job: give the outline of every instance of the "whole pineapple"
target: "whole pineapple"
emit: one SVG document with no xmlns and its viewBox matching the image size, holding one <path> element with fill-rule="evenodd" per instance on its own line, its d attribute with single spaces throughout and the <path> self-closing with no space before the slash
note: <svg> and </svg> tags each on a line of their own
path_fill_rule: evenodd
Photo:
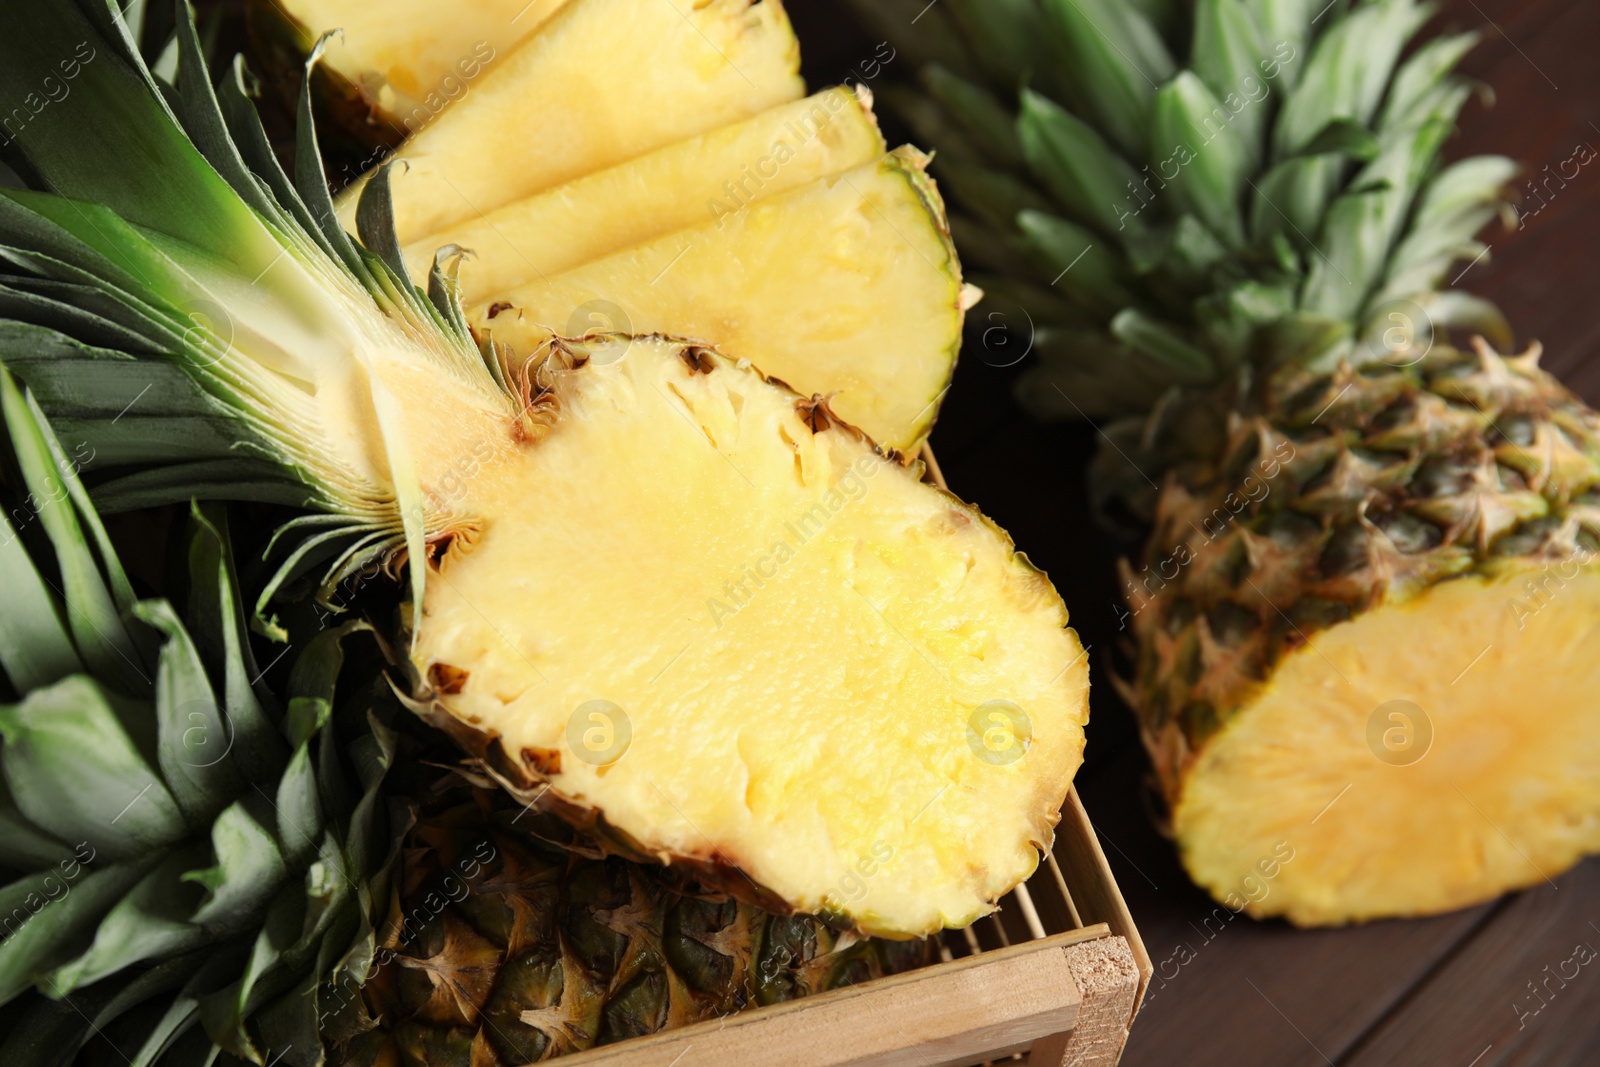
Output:
<svg viewBox="0 0 1600 1067">
<path fill-rule="evenodd" d="M 405 871 L 377 954 L 370 982 L 344 989 L 345 1005 L 326 1025 L 332 1064 L 430 1064 L 519 1065 L 830 989 L 931 963 L 932 941 L 892 942 L 838 933 L 812 918 L 775 916 L 670 875 L 659 868 L 602 855 L 555 817 L 527 810 L 486 779 L 477 784 L 455 775 L 439 783 L 405 843 Z"/>
<path fill-rule="evenodd" d="M 1123 573 L 1136 664 L 1124 688 L 1164 785 L 1182 858 L 1193 877 L 1228 907 L 1314 924 L 1439 912 L 1550 878 L 1600 846 L 1600 670 L 1592 653 L 1600 634 L 1600 418 L 1537 366 L 1538 346 L 1514 358 L 1505 319 L 1484 300 L 1442 288 L 1457 265 L 1486 251 L 1473 235 L 1499 211 L 1514 164 L 1492 156 L 1440 166 L 1439 150 L 1470 90 L 1451 70 L 1474 37 L 1442 36 L 1400 54 L 1432 9 L 1406 0 L 1316 6 L 1294 0 L 1198 0 L 1191 9 L 1163 0 L 951 0 L 917 17 L 893 3 L 860 7 L 923 62 L 920 94 L 900 91 L 893 101 L 939 154 L 958 209 L 952 231 L 999 311 L 1034 321 L 1039 359 L 1021 381 L 1021 399 L 1041 416 L 1109 419 L 1092 481 L 1103 518 L 1154 525 L 1141 560 Z"/>
</svg>

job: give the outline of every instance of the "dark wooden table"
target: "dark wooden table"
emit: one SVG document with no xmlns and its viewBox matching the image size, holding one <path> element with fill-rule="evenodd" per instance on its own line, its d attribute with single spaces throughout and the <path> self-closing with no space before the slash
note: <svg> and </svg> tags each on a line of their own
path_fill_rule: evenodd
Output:
<svg viewBox="0 0 1600 1067">
<path fill-rule="evenodd" d="M 1295 1067 L 1299 1065 L 1491 1067 L 1600 1066 L 1600 966 L 1587 966 L 1565 987 L 1552 975 L 1581 942 L 1600 948 L 1600 858 L 1547 885 L 1467 911 L 1423 921 L 1383 922 L 1343 930 L 1311 931 L 1240 917 L 1218 930 L 1200 922 L 1215 906 L 1190 883 L 1147 816 L 1140 785 L 1149 768 L 1127 712 L 1105 681 L 1116 634 L 1114 561 L 1121 550 L 1089 524 L 1081 472 L 1095 441 L 1090 427 L 1035 425 L 1009 399 L 1017 368 L 1000 370 L 971 357 L 963 361 L 933 440 L 952 488 L 1000 522 L 1059 586 L 1092 653 L 1097 674 L 1088 755 L 1078 786 L 1159 973 L 1125 1052 L 1126 1067 Z M 1464 68 L 1494 90 L 1496 104 L 1470 103 L 1450 153 L 1498 152 L 1516 158 L 1533 174 L 1555 173 L 1581 142 L 1600 148 L 1600 2 L 1587 0 L 1448 0 L 1435 26 L 1481 29 L 1485 38 Z M 1519 340 L 1545 343 L 1545 364 L 1594 404 L 1600 395 L 1600 161 L 1586 166 L 1519 230 L 1489 232 L 1492 254 L 1466 271 L 1458 283 L 1496 300 L 1518 330 Z M 826 0 L 790 0 L 813 85 L 838 79 L 873 46 Z"/>
</svg>

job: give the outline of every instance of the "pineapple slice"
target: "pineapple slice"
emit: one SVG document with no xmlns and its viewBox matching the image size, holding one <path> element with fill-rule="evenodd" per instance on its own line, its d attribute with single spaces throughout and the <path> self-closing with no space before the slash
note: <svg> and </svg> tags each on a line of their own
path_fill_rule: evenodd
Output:
<svg viewBox="0 0 1600 1067">
<path fill-rule="evenodd" d="M 1600 663 L 1600 572 L 1573 559 L 1566 564 L 1516 563 L 1494 578 L 1471 576 L 1440 583 L 1408 601 L 1386 605 L 1321 632 L 1286 657 L 1257 693 L 1197 755 L 1182 784 L 1173 822 L 1186 865 L 1196 881 L 1229 907 L 1314 925 L 1433 913 L 1475 904 L 1513 888 L 1540 884 L 1600 848 Z"/>
<path fill-rule="evenodd" d="M 623 248 L 712 219 L 744 203 L 777 194 L 874 160 L 887 149 L 871 111 L 871 94 L 836 88 L 767 110 L 747 120 L 673 144 L 617 166 L 585 176 L 419 240 L 404 250 L 413 277 L 426 278 L 439 247 L 453 243 L 474 253 L 461 265 L 461 298 L 469 304 L 484 303 L 515 287 L 541 280 Z"/>
<path fill-rule="evenodd" d="M 682 0 L 572 0 L 535 35 L 475 83 L 467 95 L 400 148 L 392 177 L 395 230 L 404 245 L 528 196 L 663 146 L 740 120 L 803 95 L 798 46 L 779 0 L 711 0 L 691 5 Z M 352 233 L 360 181 L 339 199 L 339 215 Z"/>
<path fill-rule="evenodd" d="M 1088 683 L 1085 656 L 1053 586 L 978 512 L 925 482 L 828 411 L 719 354 L 659 338 L 603 338 L 556 350 L 540 367 L 527 430 L 484 443 L 450 485 L 454 536 L 430 568 L 411 658 L 432 688 L 422 709 L 519 784 L 574 821 L 585 822 L 630 854 L 680 862 L 749 896 L 753 879 L 771 906 L 834 914 L 865 932 L 903 938 L 971 922 L 1035 869 L 1082 753 Z"/>
<path fill-rule="evenodd" d="M 252 30 L 294 43 L 296 52 L 307 53 L 322 33 L 337 29 L 341 33 L 330 42 L 322 60 L 322 71 L 341 92 L 369 113 L 359 118 L 367 125 L 384 126 L 399 138 L 428 124 L 451 101 L 470 91 L 474 81 L 491 65 L 539 29 L 567 0 L 474 0 L 449 6 L 449 18 L 443 18 L 438 0 L 387 0 L 382 5 L 366 0 L 251 0 L 249 12 Z"/>
<path fill-rule="evenodd" d="M 577 334 L 593 325 L 593 313 L 609 328 L 707 339 L 731 356 L 745 358 L 804 394 L 824 394 L 841 417 L 891 447 L 910 451 L 928 435 L 958 351 L 967 298 L 937 192 L 923 172 L 927 157 L 904 147 L 860 168 L 735 210 L 700 225 L 503 294 L 469 311 L 469 322 L 523 353 L 534 352 L 554 334 Z"/>
</svg>

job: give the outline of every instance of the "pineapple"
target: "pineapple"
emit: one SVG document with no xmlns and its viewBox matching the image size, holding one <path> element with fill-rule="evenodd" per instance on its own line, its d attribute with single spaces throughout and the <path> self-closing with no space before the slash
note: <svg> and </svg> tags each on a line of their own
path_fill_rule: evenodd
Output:
<svg viewBox="0 0 1600 1067">
<path fill-rule="evenodd" d="M 254 58 L 268 76 L 268 82 L 286 91 L 281 102 L 294 109 L 302 67 L 323 30 L 339 29 L 315 78 L 317 98 L 340 135 L 369 151 L 393 149 L 440 114 L 448 103 L 473 90 L 475 83 L 491 66 L 534 33 L 566 0 L 480 0 L 451 6 L 448 19 L 440 19 L 435 0 L 392 0 L 380 6 L 354 0 L 247 0 L 244 10 Z"/>
<path fill-rule="evenodd" d="M 196 512 L 188 555 L 192 583 L 187 625 L 165 601 L 135 600 L 75 468 L 98 457 L 68 453 L 1 367 L 0 402 L 21 477 L 7 482 L 0 531 L 14 548 L 5 558 L 12 601 L 0 617 L 0 677 L 17 699 L 0 705 L 0 863 L 21 876 L 0 888 L 0 1002 L 14 1004 L 11 1026 L 0 1027 L 0 1061 L 41 1065 L 70 1062 L 99 1029 L 143 1063 L 187 1063 L 216 1049 L 226 1061 L 320 1066 L 318 1037 L 345 1063 L 393 1037 L 411 1063 L 439 1062 L 453 1023 L 475 1025 L 486 1008 L 500 1060 L 514 1065 L 756 1004 L 772 1003 L 928 963 L 931 942 L 884 942 L 841 935 L 814 920 L 773 916 L 673 879 L 658 867 L 605 858 L 553 816 L 528 812 L 502 792 L 466 788 L 454 774 L 441 786 L 439 739 L 408 728 L 382 679 L 342 684 L 350 698 L 335 710 L 334 687 L 351 637 L 364 623 L 324 631 L 304 645 L 290 676 L 287 711 L 250 679 L 262 673 L 250 656 L 223 512 L 214 506 Z M 49 548 L 37 553 L 27 525 L 15 528 L 3 515 L 36 517 Z"/>
<path fill-rule="evenodd" d="M 189 606 L 184 618 L 165 600 L 137 599 L 76 471 L 99 457 L 58 443 L 33 402 L 0 366 L 0 405 L 11 451 L 0 496 L 0 565 L 7 596 L 0 623 L 0 867 L 0 1005 L 0 1063 L 64 1066 L 101 1034 L 139 1065 L 206 1062 L 223 1050 L 225 1062 L 317 1064 L 317 1019 L 331 1004 L 312 995 L 326 978 L 363 971 L 377 946 L 373 902 L 385 900 L 400 841 L 386 805 L 385 776 L 394 743 L 386 725 L 400 710 L 381 687 L 333 711 L 334 685 L 354 623 L 323 632 L 295 658 L 285 709 L 262 686 L 250 651 L 223 513 L 212 506 L 195 512 L 188 547 Z"/>
<path fill-rule="evenodd" d="M 334 217 L 310 123 L 302 123 L 295 183 L 280 170 L 244 93 L 241 68 L 213 83 L 189 19 L 180 20 L 177 86 L 166 86 L 68 6 L 0 11 L 5 39 L 33 42 L 0 68 L 0 89 L 24 85 L 59 45 L 96 36 L 109 58 L 83 68 L 72 95 L 18 133 L 17 147 L 43 191 L 4 190 L 0 226 L 13 269 L 0 348 L 73 446 L 94 447 L 105 470 L 98 499 L 115 508 L 199 496 L 272 501 L 305 509 L 274 540 L 278 570 L 257 604 L 263 629 L 274 591 L 293 581 L 331 591 L 350 576 L 398 575 L 397 649 L 411 706 L 458 738 L 508 790 L 586 830 L 614 854 L 691 871 L 700 882 L 776 912 L 824 913 L 842 929 L 906 940 L 974 920 L 1034 870 L 1081 757 L 1088 682 L 1084 655 L 1053 586 L 978 512 L 920 480 L 921 469 L 838 418 L 824 397 L 800 395 L 701 342 L 594 332 L 523 353 L 469 333 L 450 256 L 437 257 L 425 293 L 410 284 L 383 168 L 364 185 L 354 242 Z M 571 6 L 518 54 L 575 23 Z M 114 152 L 135 162 L 115 173 L 103 163 Z"/>
<path fill-rule="evenodd" d="M 719 893 L 670 879 L 658 869 L 600 855 L 552 816 L 528 812 L 485 779 L 475 788 L 456 778 L 441 784 L 407 838 L 405 880 L 386 926 L 372 976 L 359 990 L 345 989 L 342 1009 L 327 1025 L 330 1064 L 423 1063 L 522 1064 L 895 973 L 932 962 L 932 942 L 865 940 L 836 932 L 812 918 L 772 916 Z"/>
<path fill-rule="evenodd" d="M 525 356 L 545 352 L 551 338 L 593 329 L 690 337 L 709 342 L 807 394 L 824 394 L 837 414 L 885 445 L 914 454 L 931 430 L 959 349 L 962 317 L 978 293 L 964 285 L 925 155 L 907 147 L 887 154 L 865 89 L 831 89 L 801 100 L 797 46 L 777 0 L 720 0 L 684 14 L 656 0 L 574 0 L 491 74 L 398 150 L 388 177 L 395 200 L 395 227 L 411 270 L 425 274 L 441 249 L 462 249 L 460 287 L 472 330 Z M 338 200 L 341 217 L 353 227 L 365 182 L 356 182 Z M 614 79 L 611 67 L 649 75 Z"/>
<path fill-rule="evenodd" d="M 1102 0 L 951 0 L 921 16 L 906 47 L 923 60 L 919 92 L 893 98 L 938 156 L 958 207 L 952 229 L 1002 312 L 1027 311 L 1040 357 L 1019 383 L 1022 401 L 1043 416 L 1108 419 L 1091 483 L 1104 518 L 1149 524 L 1145 552 L 1123 572 L 1135 662 L 1123 687 L 1163 784 L 1182 861 L 1197 882 L 1230 908 L 1313 926 L 1441 912 L 1549 879 L 1600 845 L 1600 712 L 1592 650 L 1600 632 L 1600 417 L 1538 367 L 1537 344 L 1514 356 L 1507 322 L 1487 301 L 1441 286 L 1486 249 L 1473 235 L 1499 211 L 1515 165 L 1496 156 L 1439 165 L 1439 150 L 1470 90 L 1451 70 L 1474 36 L 1432 38 L 1400 57 L 1432 9 L 1406 0 L 1316 6 L 1293 0 L 1201 0 L 1193 6 Z M 864 14 L 904 31 L 919 4 L 861 4 Z"/>
</svg>

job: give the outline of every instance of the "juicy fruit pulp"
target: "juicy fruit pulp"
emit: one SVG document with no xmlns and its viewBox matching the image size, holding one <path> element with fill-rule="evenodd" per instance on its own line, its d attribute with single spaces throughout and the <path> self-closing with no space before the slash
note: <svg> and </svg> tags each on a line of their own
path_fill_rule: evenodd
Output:
<svg viewBox="0 0 1600 1067">
<path fill-rule="evenodd" d="M 922 171 L 927 160 L 914 150 L 902 149 L 851 171 L 746 205 L 727 215 L 502 294 L 468 314 L 475 327 L 522 353 L 538 351 L 554 333 L 578 333 L 591 327 L 590 314 L 608 328 L 711 340 L 730 357 L 743 358 L 804 394 L 824 395 L 838 415 L 889 447 L 911 450 L 929 434 L 959 346 L 964 299 L 956 255 L 942 226 L 938 195 Z"/>
<path fill-rule="evenodd" d="M 752 200 L 779 193 L 875 160 L 886 150 L 865 94 L 837 88 L 769 109 L 743 121 L 683 140 L 616 166 L 587 175 L 429 235 L 405 248 L 406 260 L 413 277 L 426 278 L 438 249 L 450 243 L 473 251 L 461 268 L 462 300 L 470 306 L 488 304 L 506 292 L 670 232 L 710 222 Z"/>
<path fill-rule="evenodd" d="M 372 108 L 382 111 L 393 123 L 413 132 L 427 123 L 446 101 L 457 98 L 483 70 L 535 32 L 566 0 L 477 0 L 451 6 L 449 19 L 439 19 L 437 0 L 386 0 L 380 5 L 361 0 L 260 0 L 265 14 L 289 18 L 301 34 L 307 48 L 323 33 L 338 29 L 322 60 L 360 92 Z"/>
<path fill-rule="evenodd" d="M 467 107 L 454 107 L 406 143 L 397 154 L 392 182 L 395 230 L 403 246 L 520 199 L 671 143 L 745 118 L 803 94 L 797 46 L 778 0 L 716 0 L 681 11 L 676 1 L 642 5 L 632 0 L 584 0 L 568 4 L 537 33 L 474 84 Z M 340 212 L 352 232 L 358 187 L 344 193 Z"/>
<path fill-rule="evenodd" d="M 1438 346 L 1414 367 L 1318 375 L 1289 367 L 1269 382 L 1263 417 L 1238 423 L 1216 466 L 1174 479 L 1161 498 L 1155 544 L 1174 545 L 1129 580 L 1141 651 L 1131 695 L 1174 809 L 1174 825 L 1186 865 L 1199 883 L 1233 905 L 1311 925 L 1449 910 L 1554 876 L 1600 845 L 1600 713 L 1592 648 L 1600 637 L 1600 418 L 1536 366 L 1537 353 L 1506 360 L 1481 343 L 1473 354 Z M 1295 856 L 1267 885 L 1260 867 L 1281 843 Z"/>
<path fill-rule="evenodd" d="M 669 3 L 639 5 L 631 0 L 575 0 L 401 150 L 390 173 L 397 235 L 412 278 L 426 278 L 440 251 L 465 250 L 459 261 L 460 289 L 474 330 L 526 357 L 541 354 L 550 338 L 589 332 L 660 333 L 707 342 L 808 394 L 825 396 L 838 413 L 881 443 L 911 453 L 927 438 L 953 371 L 964 313 L 978 293 L 963 284 L 938 192 L 925 173 L 927 158 L 911 148 L 885 154 L 867 90 L 834 88 L 800 100 L 797 48 L 777 0 L 719 0 L 682 15 Z M 354 220 L 361 184 L 343 194 L 339 209 L 347 226 Z M 604 77 L 592 56 L 604 54 L 608 68 L 642 72 L 627 78 Z"/>
<path fill-rule="evenodd" d="M 1383 607 L 1318 634 L 1288 656 L 1257 695 L 1201 754 L 1184 779 L 1173 825 L 1195 880 L 1230 905 L 1308 925 L 1450 910 L 1545 881 L 1600 846 L 1600 658 L 1600 573 L 1573 560 L 1515 565 L 1494 579 L 1471 577 L 1440 583 L 1411 601 Z M 1294 857 L 1269 879 L 1260 865 L 1285 843 Z"/>
<path fill-rule="evenodd" d="M 431 572 L 412 655 L 452 722 L 492 739 L 532 783 L 549 782 L 556 802 L 598 811 L 640 854 L 674 858 L 715 871 L 736 868 L 798 911 L 835 913 L 866 932 L 906 938 L 970 922 L 1034 869 L 1082 753 L 1088 665 L 1054 590 L 981 515 L 887 458 L 828 412 L 723 357 L 667 341 L 618 339 L 555 355 L 541 367 L 532 441 L 485 449 L 454 507 L 464 529 Z"/>
<path fill-rule="evenodd" d="M 370 1018 L 361 1020 L 352 997 L 331 1052 L 334 1064 L 373 1064 L 397 1053 L 403 1063 L 523 1064 L 731 1013 L 749 1006 L 781 1002 L 930 963 L 932 942 L 887 942 L 839 934 L 813 919 L 772 916 L 714 891 L 676 880 L 662 868 L 602 858 L 551 816 L 528 813 L 498 790 L 453 788 L 431 804 L 407 839 L 405 880 L 378 951 L 380 966 L 358 996 Z"/>
</svg>

